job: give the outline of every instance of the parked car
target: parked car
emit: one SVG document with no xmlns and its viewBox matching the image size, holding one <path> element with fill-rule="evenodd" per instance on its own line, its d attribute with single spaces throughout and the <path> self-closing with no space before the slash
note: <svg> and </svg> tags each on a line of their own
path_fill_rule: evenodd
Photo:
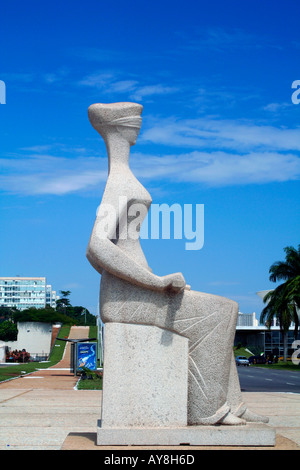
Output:
<svg viewBox="0 0 300 470">
<path fill-rule="evenodd" d="M 236 359 L 236 365 L 238 366 L 242 365 L 245 366 L 249 366 L 249 364 L 250 364 L 248 359 L 244 356 L 237 356 Z"/>
</svg>

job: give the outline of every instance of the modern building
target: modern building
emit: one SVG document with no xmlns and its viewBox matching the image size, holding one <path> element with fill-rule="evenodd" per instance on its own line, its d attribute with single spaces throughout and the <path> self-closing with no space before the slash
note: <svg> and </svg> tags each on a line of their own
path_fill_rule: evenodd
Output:
<svg viewBox="0 0 300 470">
<path fill-rule="evenodd" d="M 259 325 L 258 321 L 255 317 L 255 313 L 251 314 L 243 314 L 239 312 L 234 343 L 236 345 L 240 343 L 244 347 L 245 347 L 256 355 L 263 352 L 267 356 L 271 354 L 279 356 L 283 356 L 284 349 L 283 340 L 283 336 L 279 326 L 277 323 L 273 324 L 270 329 L 264 325 Z M 296 348 L 292 346 L 297 339 L 299 343 L 300 335 L 299 331 L 296 339 L 294 336 L 294 324 L 292 323 L 289 329 L 287 341 L 288 351 L 288 355 L 291 355 Z"/>
<path fill-rule="evenodd" d="M 52 290 L 52 286 L 50 285 L 46 285 L 46 305 L 48 305 L 53 308 L 57 307 L 56 306 L 56 302 L 59 298 L 60 297 L 56 295 L 56 291 L 54 290 Z"/>
<path fill-rule="evenodd" d="M 272 326 L 270 330 L 266 326 L 260 325 L 255 327 L 237 327 L 236 330 L 235 340 L 234 342 L 235 346 L 240 343 L 255 355 L 263 353 L 267 356 L 271 354 L 279 356 L 283 356 L 284 351 L 283 336 L 278 326 Z M 296 342 L 299 342 L 300 336 L 299 331 L 296 340 L 294 336 L 294 327 L 290 326 L 288 333 L 288 341 L 287 345 L 288 349 L 288 354 L 290 357 L 297 347 Z"/>
<path fill-rule="evenodd" d="M 22 310 L 32 307 L 39 308 L 45 308 L 47 302 L 50 306 L 54 306 L 54 297 L 56 301 L 56 292 L 52 290 L 51 284 L 47 286 L 46 277 L 25 277 L 17 276 L 15 277 L 0 277 L 0 306 L 15 308 Z"/>
</svg>

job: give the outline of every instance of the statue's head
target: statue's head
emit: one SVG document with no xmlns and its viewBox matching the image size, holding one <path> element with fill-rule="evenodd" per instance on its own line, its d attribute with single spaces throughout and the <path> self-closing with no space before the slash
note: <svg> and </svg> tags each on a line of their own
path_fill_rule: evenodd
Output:
<svg viewBox="0 0 300 470">
<path fill-rule="evenodd" d="M 141 125 L 141 117 L 143 106 L 137 103 L 125 102 L 118 103 L 109 103 L 111 104 L 98 103 L 91 105 L 88 109 L 88 113 L 89 119 L 92 125 L 99 133 L 105 141 L 108 135 L 117 133 L 125 139 L 131 146 L 135 144 Z"/>
</svg>

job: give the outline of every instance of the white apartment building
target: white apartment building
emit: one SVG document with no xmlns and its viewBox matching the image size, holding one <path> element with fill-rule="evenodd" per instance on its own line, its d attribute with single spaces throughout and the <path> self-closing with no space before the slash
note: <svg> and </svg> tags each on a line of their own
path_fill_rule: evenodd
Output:
<svg viewBox="0 0 300 470">
<path fill-rule="evenodd" d="M 52 286 L 48 284 L 47 286 L 46 284 L 46 304 L 54 308 L 56 307 L 56 302 L 59 298 L 60 297 L 56 295 L 56 291 L 54 290 L 52 290 Z"/>
<path fill-rule="evenodd" d="M 39 308 L 45 308 L 47 303 L 52 307 L 54 304 L 54 297 L 56 299 L 56 292 L 52 290 L 51 284 L 47 286 L 46 277 L 23 277 L 17 276 L 15 277 L 0 277 L 0 306 L 15 308 L 22 310 L 32 307 Z"/>
<path fill-rule="evenodd" d="M 246 314 L 239 312 L 238 315 L 237 323 L 237 327 L 257 327 L 258 325 L 258 321 L 256 318 L 255 312 L 254 312 L 250 314 Z"/>
</svg>

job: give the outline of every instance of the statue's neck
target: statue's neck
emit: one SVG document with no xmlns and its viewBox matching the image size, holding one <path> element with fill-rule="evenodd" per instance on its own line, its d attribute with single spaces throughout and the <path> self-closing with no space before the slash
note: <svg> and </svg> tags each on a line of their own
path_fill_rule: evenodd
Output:
<svg viewBox="0 0 300 470">
<path fill-rule="evenodd" d="M 106 146 L 108 155 L 109 167 L 109 172 L 119 170 L 126 171 L 124 170 L 129 170 L 129 165 L 130 145 L 125 139 L 115 138 L 108 138 L 106 141 Z"/>
</svg>

